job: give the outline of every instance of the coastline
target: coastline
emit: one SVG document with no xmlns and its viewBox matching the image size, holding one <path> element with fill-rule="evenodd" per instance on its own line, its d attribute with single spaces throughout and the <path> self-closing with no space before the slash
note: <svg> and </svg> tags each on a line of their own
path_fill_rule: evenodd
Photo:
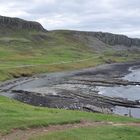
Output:
<svg viewBox="0 0 140 140">
<path fill-rule="evenodd" d="M 68 72 L 62 72 L 46 74 L 42 74 L 36 75 L 32 77 L 26 77 L 20 78 L 6 82 L 0 85 L 0 87 L 2 94 L 8 96 L 13 95 L 10 97 L 22 102 L 30 104 L 37 106 L 44 106 L 52 108 L 62 108 L 67 109 L 87 111 L 105 113 L 113 113 L 112 110 L 115 106 L 129 107 L 136 108 L 140 108 L 140 103 L 136 101 L 131 101 L 121 98 L 114 98 L 102 95 L 99 95 L 95 88 L 97 85 L 104 86 L 113 86 L 117 84 L 123 85 L 134 84 L 134 85 L 139 83 L 134 83 L 120 79 L 127 74 L 130 73 L 129 68 L 132 67 L 140 66 L 140 62 L 132 62 L 128 63 L 123 63 L 107 64 L 101 65 L 96 67 L 79 70 Z"/>
</svg>

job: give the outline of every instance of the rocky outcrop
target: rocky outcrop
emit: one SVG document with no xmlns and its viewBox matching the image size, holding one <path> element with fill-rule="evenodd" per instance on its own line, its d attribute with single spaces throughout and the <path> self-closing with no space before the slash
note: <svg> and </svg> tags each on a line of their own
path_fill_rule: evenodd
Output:
<svg viewBox="0 0 140 140">
<path fill-rule="evenodd" d="M 108 33 L 96 32 L 92 33 L 89 33 L 92 35 L 96 37 L 100 40 L 104 42 L 105 43 L 109 44 L 110 45 L 122 45 L 131 47 L 132 46 L 140 46 L 140 39 L 133 39 L 128 37 L 124 35 L 120 35 Z"/>
<path fill-rule="evenodd" d="M 139 46 L 140 48 L 140 39 L 134 38 L 130 38 L 124 35 L 112 34 L 113 33 L 97 32 L 88 32 L 84 31 L 86 32 L 82 31 L 71 31 L 71 32 L 75 38 L 79 38 L 79 40 L 82 36 L 83 38 L 81 40 L 84 38 L 86 38 L 88 40 L 89 38 L 93 38 L 93 39 L 95 38 L 99 40 L 97 41 L 100 41 L 106 44 L 113 46 L 117 45 L 121 45 L 129 47 L 134 46 Z"/>
<path fill-rule="evenodd" d="M 12 30 L 20 30 L 22 29 L 29 30 L 42 31 L 46 31 L 40 23 L 31 21 L 27 21 L 22 19 L 17 18 L 13 18 L 2 16 L 0 16 L 0 29 L 4 29 L 4 28 Z"/>
<path fill-rule="evenodd" d="M 93 112 L 108 113 L 112 113 L 112 108 L 116 106 L 130 107 L 135 108 L 139 108 L 139 102 L 134 101 L 130 101 L 126 99 L 121 98 L 109 97 L 97 94 L 83 94 L 79 93 L 76 91 L 62 90 L 57 94 L 56 95 L 54 94 L 48 93 L 50 94 L 44 94 L 33 92 L 22 90 L 13 90 L 14 94 L 15 93 L 17 94 L 13 97 L 16 99 L 22 102 L 30 104 L 37 106 L 42 106 L 52 108 L 59 108 L 75 110 L 88 111 Z"/>
</svg>

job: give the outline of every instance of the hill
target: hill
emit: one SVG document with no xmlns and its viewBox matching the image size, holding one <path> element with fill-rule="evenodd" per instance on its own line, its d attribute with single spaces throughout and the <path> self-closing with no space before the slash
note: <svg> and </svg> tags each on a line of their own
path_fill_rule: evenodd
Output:
<svg viewBox="0 0 140 140">
<path fill-rule="evenodd" d="M 117 35 L 109 33 L 95 32 L 72 31 L 66 30 L 48 31 L 40 24 L 36 22 L 27 21 L 17 18 L 12 18 L 0 16 L 0 81 L 23 76 L 30 76 L 38 73 L 77 69 L 88 67 L 92 67 L 101 64 L 108 63 L 132 61 L 140 60 L 140 39 L 133 39 L 123 35 Z M 119 116 L 115 115 L 99 114 L 88 112 L 73 111 L 60 109 L 50 109 L 46 107 L 38 107 L 32 106 L 1 96 L 0 97 L 0 139 L 33 139 L 52 139 L 57 140 L 63 139 L 74 140 L 72 139 L 81 140 L 86 138 L 89 140 L 94 138 L 98 140 L 109 139 L 134 139 L 138 140 L 140 132 L 139 128 L 140 124 L 140 120 L 132 118 Z M 47 133 L 49 135 L 43 135 Z"/>
<path fill-rule="evenodd" d="M 0 62 L 1 60 L 0 67 L 0 80 L 3 80 L 15 77 L 32 75 L 36 73 L 57 71 L 62 70 L 67 70 L 94 66 L 98 64 L 104 63 L 108 63 L 124 61 L 128 61 L 138 59 L 140 55 L 140 39 L 133 39 L 123 35 L 117 35 L 109 33 L 95 32 L 86 32 L 78 31 L 62 30 L 46 31 L 41 24 L 36 22 L 23 20 L 18 18 L 12 18 L 0 16 Z"/>
<path fill-rule="evenodd" d="M 3 31 L 8 29 L 12 31 L 19 30 L 24 30 L 22 29 L 27 30 L 31 30 L 42 31 L 46 31 L 40 23 L 32 21 L 28 21 L 18 18 L 13 18 L 2 16 L 0 16 L 0 26 L 1 32 L 3 28 L 4 29 Z"/>
</svg>

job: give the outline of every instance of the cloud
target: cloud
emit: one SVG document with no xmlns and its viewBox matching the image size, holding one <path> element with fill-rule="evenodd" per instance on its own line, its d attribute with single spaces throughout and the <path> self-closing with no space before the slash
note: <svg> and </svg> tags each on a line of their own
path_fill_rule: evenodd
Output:
<svg viewBox="0 0 140 140">
<path fill-rule="evenodd" d="M 71 29 L 78 30 L 99 31 L 112 32 L 114 33 L 125 34 L 129 36 L 136 37 L 140 37 L 140 14 L 139 16 L 140 11 L 139 4 L 140 6 L 140 1 L 138 0 L 23 0 L 10 0 L 4 1 L 6 0 L 0 0 L 0 14 L 2 15 L 16 17 L 25 18 L 23 19 L 39 21 L 46 28 L 50 30 L 57 29 Z"/>
</svg>

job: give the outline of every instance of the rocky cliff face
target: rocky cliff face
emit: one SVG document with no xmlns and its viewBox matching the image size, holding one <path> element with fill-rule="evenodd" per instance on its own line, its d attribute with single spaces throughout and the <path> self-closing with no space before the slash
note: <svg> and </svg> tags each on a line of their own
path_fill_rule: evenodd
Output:
<svg viewBox="0 0 140 140">
<path fill-rule="evenodd" d="M 28 30 L 45 31 L 46 31 L 40 23 L 36 22 L 23 20 L 18 18 L 12 18 L 8 17 L 0 16 L 0 29 L 6 28 L 7 29 L 19 30 L 23 29 Z"/>
<path fill-rule="evenodd" d="M 74 35 L 78 37 L 79 36 L 85 36 L 87 38 L 91 37 L 96 38 L 100 41 L 104 43 L 112 46 L 119 45 L 123 45 L 128 47 L 135 46 L 140 46 L 140 39 L 134 38 L 130 38 L 124 35 L 120 35 L 108 33 L 98 32 L 86 32 L 72 31 Z"/>
<path fill-rule="evenodd" d="M 105 43 L 109 44 L 110 45 L 122 45 L 131 47 L 132 46 L 140 46 L 140 39 L 133 39 L 123 35 L 118 35 L 109 33 L 95 32 L 96 33 L 92 33 L 90 34 L 96 37 L 100 40 L 104 42 Z"/>
<path fill-rule="evenodd" d="M 71 36 L 68 37 L 72 37 L 72 36 L 82 42 L 83 40 L 88 42 L 86 43 L 91 45 L 89 46 L 97 46 L 99 49 L 101 45 L 103 48 L 104 46 L 109 45 L 113 46 L 118 45 L 130 47 L 135 46 L 139 46 L 140 48 L 140 39 L 130 38 L 124 35 L 120 35 L 108 33 L 98 32 L 92 32 L 74 31 L 66 31 L 65 30 L 66 35 L 67 33 Z M 0 30 L 2 35 L 10 32 L 8 31 L 15 31 L 19 30 L 19 31 L 23 29 L 27 30 L 44 31 L 42 32 L 46 31 L 40 23 L 31 21 L 27 21 L 22 19 L 17 18 L 13 18 L 2 16 L 0 16 Z M 63 31 L 58 31 L 62 33 L 65 32 Z"/>
</svg>

